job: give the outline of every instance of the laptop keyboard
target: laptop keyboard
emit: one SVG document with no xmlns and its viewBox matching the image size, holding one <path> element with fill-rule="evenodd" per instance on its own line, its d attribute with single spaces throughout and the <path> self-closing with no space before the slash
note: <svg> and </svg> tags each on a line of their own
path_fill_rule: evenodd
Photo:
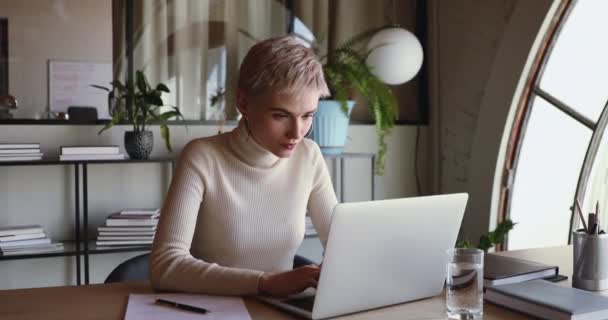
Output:
<svg viewBox="0 0 608 320">
<path fill-rule="evenodd" d="M 296 307 L 302 309 L 312 312 L 313 309 L 315 296 L 307 296 L 307 297 L 291 299 L 282 301 L 282 302 Z"/>
</svg>

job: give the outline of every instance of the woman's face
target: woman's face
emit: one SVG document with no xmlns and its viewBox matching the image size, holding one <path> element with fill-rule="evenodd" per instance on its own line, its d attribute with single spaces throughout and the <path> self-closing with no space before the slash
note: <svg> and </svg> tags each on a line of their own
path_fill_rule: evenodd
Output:
<svg viewBox="0 0 608 320">
<path fill-rule="evenodd" d="M 316 110 L 319 97 L 318 91 L 313 89 L 303 89 L 295 93 L 289 94 L 285 93 L 279 94 L 270 92 L 251 97 L 239 91 L 238 98 L 239 110 L 246 119 L 251 133 L 256 142 L 269 151 L 279 157 L 285 158 L 289 157 L 311 128 L 313 115 Z"/>
</svg>

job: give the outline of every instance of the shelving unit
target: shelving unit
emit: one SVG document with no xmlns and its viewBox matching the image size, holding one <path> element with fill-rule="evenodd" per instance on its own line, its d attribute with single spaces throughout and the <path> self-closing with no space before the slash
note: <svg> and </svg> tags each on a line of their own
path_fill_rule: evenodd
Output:
<svg viewBox="0 0 608 320">
<path fill-rule="evenodd" d="M 114 253 L 123 252 L 143 251 L 151 249 L 149 245 L 110 248 L 104 249 L 97 249 L 94 241 L 89 240 L 88 228 L 88 169 L 89 165 L 104 164 L 126 164 L 149 163 L 169 163 L 171 168 L 172 173 L 176 164 L 174 158 L 155 158 L 144 160 L 133 160 L 129 159 L 121 160 L 93 160 L 61 161 L 56 158 L 44 158 L 46 159 L 35 161 L 22 161 L 0 162 L 0 167 L 13 166 L 41 166 L 54 165 L 73 166 L 74 172 L 74 199 L 75 203 L 74 222 L 75 222 L 74 239 L 69 241 L 61 241 L 64 245 L 64 251 L 48 253 L 15 255 L 11 256 L 0 256 L 0 261 L 5 260 L 14 260 L 40 258 L 55 257 L 66 257 L 74 256 L 76 267 L 76 285 L 89 284 L 90 273 L 89 262 L 89 255 L 94 254 Z"/>
<path fill-rule="evenodd" d="M 61 241 L 64 245 L 64 251 L 59 252 L 5 256 L 0 255 L 0 261 L 56 257 L 75 257 L 76 271 L 76 285 L 89 284 L 90 272 L 89 257 L 93 254 L 101 254 L 143 251 L 149 251 L 151 246 L 147 245 L 98 249 L 94 240 L 89 240 L 88 182 L 88 169 L 90 165 L 105 164 L 165 163 L 170 165 L 171 173 L 175 168 L 175 158 L 155 158 L 144 160 L 95 160 L 61 161 L 56 158 L 44 158 L 43 160 L 33 161 L 22 161 L 0 162 L 0 167 L 17 166 L 73 166 L 74 178 L 74 220 L 75 226 L 74 239 L 67 241 Z M 333 166 L 332 175 L 332 181 L 341 202 L 344 198 L 345 190 L 344 186 L 345 176 L 344 171 L 346 159 L 354 158 L 371 159 L 371 198 L 375 200 L 375 155 L 371 153 L 346 153 L 339 155 L 326 155 L 325 158 L 331 161 Z M 308 236 L 305 238 L 313 238 L 317 236 Z"/>
</svg>

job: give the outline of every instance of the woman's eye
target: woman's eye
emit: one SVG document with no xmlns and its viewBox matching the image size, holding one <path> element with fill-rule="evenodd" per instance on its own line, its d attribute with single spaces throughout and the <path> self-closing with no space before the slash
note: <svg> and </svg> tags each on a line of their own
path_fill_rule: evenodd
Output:
<svg viewBox="0 0 608 320">
<path fill-rule="evenodd" d="M 305 114 L 303 118 L 308 119 L 312 118 L 314 115 L 315 114 L 307 114 L 306 116 Z"/>
<path fill-rule="evenodd" d="M 286 118 L 287 116 L 288 115 L 280 114 L 273 114 L 273 118 L 278 119 Z"/>
</svg>

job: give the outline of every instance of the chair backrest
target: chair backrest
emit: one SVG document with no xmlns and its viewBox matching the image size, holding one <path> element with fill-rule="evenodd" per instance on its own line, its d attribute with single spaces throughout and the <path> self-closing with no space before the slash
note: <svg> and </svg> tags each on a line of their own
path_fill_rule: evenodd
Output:
<svg viewBox="0 0 608 320">
<path fill-rule="evenodd" d="M 131 258 L 123 262 L 116 267 L 107 277 L 103 283 L 123 282 L 128 281 L 149 280 L 149 253 Z"/>
<path fill-rule="evenodd" d="M 131 258 L 118 265 L 107 277 L 103 283 L 109 283 L 131 281 L 141 281 L 149 279 L 149 253 Z M 294 258 L 294 268 L 310 264 L 314 264 L 316 263 L 302 256 L 296 255 Z"/>
</svg>

